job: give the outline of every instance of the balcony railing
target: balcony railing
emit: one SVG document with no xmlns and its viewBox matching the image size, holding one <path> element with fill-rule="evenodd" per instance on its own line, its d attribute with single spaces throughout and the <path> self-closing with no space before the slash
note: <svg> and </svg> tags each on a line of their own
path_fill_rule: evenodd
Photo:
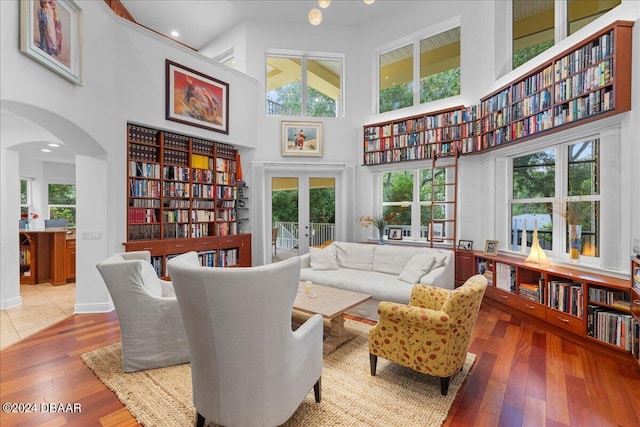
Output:
<svg viewBox="0 0 640 427">
<path fill-rule="evenodd" d="M 279 248 L 291 250 L 298 248 L 299 244 L 300 234 L 299 226 L 297 222 L 276 222 L 274 226 L 278 228 L 276 243 L 276 247 Z M 321 244 L 328 240 L 335 240 L 335 224 L 331 223 L 310 223 L 309 246 L 316 246 Z"/>
</svg>

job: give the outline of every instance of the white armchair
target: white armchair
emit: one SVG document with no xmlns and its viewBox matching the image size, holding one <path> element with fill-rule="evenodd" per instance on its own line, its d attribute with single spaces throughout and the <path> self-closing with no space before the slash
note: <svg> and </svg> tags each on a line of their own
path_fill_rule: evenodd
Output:
<svg viewBox="0 0 640 427">
<path fill-rule="evenodd" d="M 173 365 L 190 362 L 186 336 L 172 284 L 159 278 L 150 262 L 150 251 L 133 251 L 113 255 L 96 265 L 105 283 L 113 301 L 119 319 L 122 342 L 122 366 L 124 373 Z"/>
<path fill-rule="evenodd" d="M 192 372 L 193 402 L 196 409 L 196 426 L 203 426 L 205 421 L 227 426 L 276 426 L 286 422 L 313 388 L 316 402 L 320 401 L 320 382 L 323 361 L 322 344 L 323 327 L 321 315 L 314 315 L 294 332 L 291 326 L 292 308 L 299 284 L 300 258 L 294 257 L 282 262 L 250 268 L 212 268 L 199 266 L 195 251 L 171 259 L 167 264 L 182 314 L 189 346 Z"/>
</svg>

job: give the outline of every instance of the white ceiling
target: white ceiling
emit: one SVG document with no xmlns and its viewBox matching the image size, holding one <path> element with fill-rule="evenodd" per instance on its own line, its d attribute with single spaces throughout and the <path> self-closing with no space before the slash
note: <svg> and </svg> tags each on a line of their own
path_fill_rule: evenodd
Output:
<svg viewBox="0 0 640 427">
<path fill-rule="evenodd" d="M 138 23 L 166 35 L 170 34 L 173 29 L 181 33 L 177 40 L 197 50 L 202 48 L 222 34 L 245 20 L 263 20 L 276 23 L 308 23 L 307 16 L 312 7 L 320 9 L 323 15 L 322 25 L 336 25 L 357 27 L 383 18 L 417 1 L 387 0 L 376 0 L 372 5 L 367 5 L 361 0 L 333 0 L 328 8 L 321 10 L 316 0 L 280 0 L 276 1 L 258 0 L 121 0 L 124 5 Z"/>
</svg>

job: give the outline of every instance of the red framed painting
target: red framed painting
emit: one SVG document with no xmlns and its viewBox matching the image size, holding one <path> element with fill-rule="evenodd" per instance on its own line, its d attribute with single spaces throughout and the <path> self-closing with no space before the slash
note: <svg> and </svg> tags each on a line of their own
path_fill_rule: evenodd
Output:
<svg viewBox="0 0 640 427">
<path fill-rule="evenodd" d="M 166 119 L 207 129 L 225 134 L 229 134 L 229 84 L 197 71 L 166 59 Z"/>
</svg>

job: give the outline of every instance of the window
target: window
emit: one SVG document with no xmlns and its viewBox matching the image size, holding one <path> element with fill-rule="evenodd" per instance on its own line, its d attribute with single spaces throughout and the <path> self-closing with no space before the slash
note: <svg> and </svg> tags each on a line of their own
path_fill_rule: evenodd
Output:
<svg viewBox="0 0 640 427">
<path fill-rule="evenodd" d="M 379 72 L 379 112 L 381 113 L 449 97 L 460 94 L 460 27 L 451 29 L 380 54 L 378 62 Z M 413 60 L 417 57 L 418 61 Z"/>
<path fill-rule="evenodd" d="M 29 207 L 31 204 L 31 180 L 25 179 L 24 178 L 20 180 L 20 185 L 21 201 L 20 199 L 21 213 L 20 211 L 21 216 L 29 213 Z"/>
<path fill-rule="evenodd" d="M 74 227 L 76 223 L 76 186 L 69 184 L 49 184 L 48 191 L 49 219 L 67 219 L 69 227 Z"/>
<path fill-rule="evenodd" d="M 453 232 L 450 220 L 453 216 L 455 205 L 451 203 L 455 196 L 450 190 L 453 177 L 448 173 L 451 168 L 437 167 L 434 169 L 430 168 L 383 172 L 381 177 L 383 217 L 390 218 L 389 225 L 394 226 L 399 226 L 403 229 L 402 234 L 403 238 L 416 241 L 426 241 L 429 237 L 429 225 L 432 219 L 439 223 L 439 237 L 445 237 Z"/>
<path fill-rule="evenodd" d="M 282 55 L 268 55 L 266 62 L 266 107 L 267 115 L 301 116 L 308 117 L 341 117 L 343 108 L 342 103 L 342 86 L 343 62 L 341 57 L 302 56 Z"/>
<path fill-rule="evenodd" d="M 512 64 L 513 70 L 554 45 L 557 36 L 562 39 L 575 32 L 620 4 L 622 0 L 565 0 L 561 1 L 547 0 L 532 1 L 528 0 L 512 0 L 512 15 L 513 59 Z M 558 28 L 555 28 L 556 16 L 567 16 L 567 21 Z"/>
<path fill-rule="evenodd" d="M 600 142 L 598 138 L 559 145 L 512 159 L 512 173 L 511 224 L 511 250 L 520 250 L 522 243 L 522 233 L 526 232 L 526 245 L 531 247 L 531 236 L 534 226 L 538 231 L 538 236 L 541 247 L 557 255 L 569 253 L 568 236 L 568 223 L 577 222 L 582 228 L 581 247 L 583 256 L 599 257 L 598 249 L 600 245 L 600 199 L 599 152 Z M 572 213 L 579 217 L 574 221 L 570 218 Z"/>
</svg>

